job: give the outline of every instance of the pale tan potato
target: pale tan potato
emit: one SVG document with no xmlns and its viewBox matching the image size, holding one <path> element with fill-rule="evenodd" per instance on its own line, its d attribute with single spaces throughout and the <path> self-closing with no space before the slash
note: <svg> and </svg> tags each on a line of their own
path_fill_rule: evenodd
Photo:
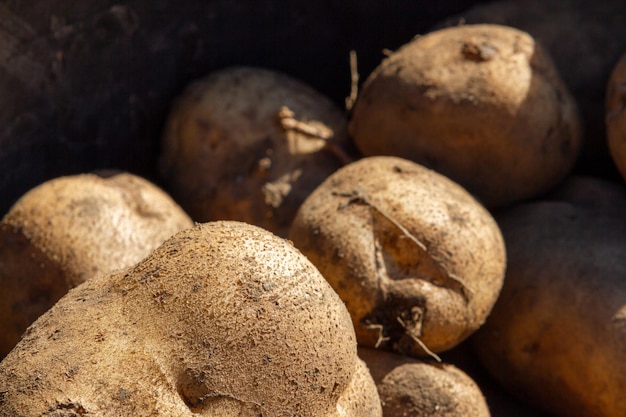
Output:
<svg viewBox="0 0 626 417">
<path fill-rule="evenodd" d="M 239 222 L 225 221 L 197 225 L 175 235 L 134 266 L 92 279 L 73 289 L 32 325 L 22 340 L 0 364 L 0 416 L 71 415 L 121 416 L 320 417 L 379 417 L 380 413 L 368 405 L 378 401 L 371 377 L 363 369 L 357 355 L 355 334 L 347 310 L 337 295 L 311 263 L 288 242 L 258 227 Z"/>
<path fill-rule="evenodd" d="M 606 116 L 607 138 L 610 154 L 623 179 L 626 179 L 626 54 L 624 54 L 614 67 L 607 85 L 606 98 Z"/>
<path fill-rule="evenodd" d="M 490 412 L 484 396 L 475 381 L 462 370 L 451 364 L 426 362 L 403 356 L 375 349 L 359 347 L 358 352 L 360 357 L 368 366 L 376 384 L 383 410 L 383 417 L 425 417 L 429 416 L 448 417 L 490 417 Z"/>
<path fill-rule="evenodd" d="M 496 217 L 505 239 L 508 257 L 508 267 L 501 294 L 485 324 L 472 338 L 480 360 L 498 382 L 520 399 L 556 416 L 569 417 L 622 417 L 626 408 L 626 282 L 626 216 L 609 205 L 592 205 L 560 200 L 522 204 L 500 213 Z"/>
<path fill-rule="evenodd" d="M 30 324 L 71 288 L 98 275 L 136 263 L 165 240 L 182 229 L 194 226 L 192 220 L 173 199 L 153 183 L 130 173 L 118 173 L 105 178 L 92 174 L 68 176 L 52 179 L 30 190 L 18 200 L 0 222 L 0 292 L 0 358 L 7 354 Z"/>
<path fill-rule="evenodd" d="M 503 241 L 496 223 L 490 213 L 459 185 L 438 173 L 410 161 L 395 157 L 368 157 L 347 165 L 328 178 L 302 204 L 293 222 L 289 237 L 300 250 L 312 261 L 341 297 L 351 314 L 360 346 L 387 348 L 403 354 L 420 356 L 450 349 L 474 332 L 484 321 L 498 297 L 505 271 L 506 257 Z"/>
<path fill-rule="evenodd" d="M 280 72 L 256 67 L 230 67 L 209 74 L 193 83 L 178 97 L 171 109 L 163 136 L 161 154 L 161 172 L 170 192 L 197 222 L 226 219 L 243 221 L 263 227 L 284 237 L 299 205 L 316 186 L 345 162 L 343 152 L 347 139 L 345 114 L 330 100 L 304 83 Z"/>
<path fill-rule="evenodd" d="M 357 362 L 357 368 L 353 376 L 347 389 L 337 403 L 337 417 L 347 417 L 351 416 L 355 417 L 360 416 L 364 417 L 375 416 L 383 416 L 382 406 L 376 385 L 373 379 L 369 369 L 364 361 L 359 358 Z"/>
<path fill-rule="evenodd" d="M 349 126 L 350 132 L 357 146 L 364 155 L 393 155 L 412 160 L 446 175 L 473 193 L 488 207 L 499 207 L 540 195 L 559 183 L 572 169 L 578 157 L 582 141 L 581 127 L 576 104 L 547 53 L 528 33 L 509 27 L 497 25 L 463 25 L 439 30 L 417 37 L 389 55 L 369 76 L 362 87 L 354 108 Z"/>
</svg>

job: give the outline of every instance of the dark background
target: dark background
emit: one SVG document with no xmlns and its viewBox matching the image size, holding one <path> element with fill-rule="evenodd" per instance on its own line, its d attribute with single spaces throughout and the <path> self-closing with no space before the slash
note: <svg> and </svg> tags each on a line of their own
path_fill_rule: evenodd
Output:
<svg viewBox="0 0 626 417">
<path fill-rule="evenodd" d="M 53 177 L 105 169 L 127 170 L 161 184 L 157 167 L 161 131 L 171 103 L 188 83 L 214 70 L 233 65 L 254 65 L 282 71 L 305 82 L 343 106 L 351 88 L 349 53 L 356 50 L 361 83 L 384 58 L 383 50 L 395 50 L 415 36 L 450 24 L 489 22 L 507 24 L 528 31 L 547 47 L 579 104 L 585 126 L 585 146 L 573 173 L 601 177 L 622 182 L 607 151 L 604 124 L 604 92 L 611 68 L 626 49 L 626 2 L 622 0 L 502 0 L 496 1 L 464 0 L 433 1 L 417 0 L 319 0 L 315 2 L 275 0 L 102 0 L 95 2 L 68 0 L 0 0 L 0 216 L 27 190 Z"/>
<path fill-rule="evenodd" d="M 0 214 L 5 213 L 19 196 L 43 181 L 57 176 L 111 168 L 127 170 L 159 182 L 156 167 L 161 129 L 171 101 L 190 81 L 216 69 L 231 65 L 256 65 L 283 71 L 310 84 L 343 106 L 350 89 L 349 50 L 356 50 L 362 81 L 383 58 L 383 49 L 395 49 L 442 19 L 464 10 L 477 2 L 466 0 L 440 2 L 422 1 L 354 1 L 200 0 L 175 1 L 151 0 L 84 2 L 56 0 L 14 1 L 0 2 L 0 75 Z"/>
</svg>

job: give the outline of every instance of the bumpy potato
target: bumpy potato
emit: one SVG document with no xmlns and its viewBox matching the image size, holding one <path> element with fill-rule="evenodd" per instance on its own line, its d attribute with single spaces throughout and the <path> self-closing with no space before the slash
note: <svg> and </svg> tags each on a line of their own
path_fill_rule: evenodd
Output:
<svg viewBox="0 0 626 417">
<path fill-rule="evenodd" d="M 606 95 L 606 116 L 607 138 L 610 152 L 616 166 L 624 179 L 626 179 L 626 54 L 624 54 L 614 68 L 609 80 Z"/>
<path fill-rule="evenodd" d="M 485 399 L 480 389 L 470 376 L 454 365 L 429 363 L 379 350 L 360 347 L 358 351 L 361 358 L 366 362 L 376 383 L 383 409 L 383 417 L 424 417 L 436 415 L 442 417 L 490 417 L 489 409 Z"/>
<path fill-rule="evenodd" d="M 444 174 L 465 187 L 489 207 L 498 207 L 539 195 L 560 182 L 572 169 L 578 156 L 582 141 L 580 123 L 576 104 L 556 70 L 550 58 L 536 41 L 528 34 L 510 27 L 495 25 L 467 25 L 438 30 L 416 38 L 388 56 L 366 80 L 357 99 L 349 126 L 356 145 L 364 155 L 394 155 L 415 161 Z"/>
<path fill-rule="evenodd" d="M 622 417 L 626 408 L 626 296 L 626 222 L 624 212 L 604 203 L 596 205 L 578 204 L 575 199 L 560 198 L 523 204 L 499 213 L 496 217 L 505 239 L 508 256 L 508 267 L 501 294 L 484 326 L 472 338 L 481 361 L 497 381 L 518 397 L 557 416 L 598 417 Z"/>
<path fill-rule="evenodd" d="M 163 190 L 145 179 L 126 173 L 119 173 L 106 178 L 91 174 L 62 177 L 48 181 L 29 191 L 18 200 L 0 222 L 0 290 L 0 357 L 4 356 L 16 344 L 24 330 L 71 288 L 98 275 L 135 264 L 164 241 L 182 229 L 194 226 L 192 220 Z"/>
<path fill-rule="evenodd" d="M 0 416 L 73 416 L 77 415 L 118 416 L 162 416 L 281 417 L 293 416 L 316 417 L 379 417 L 380 409 L 372 379 L 357 357 L 355 334 L 347 310 L 337 295 L 311 263 L 288 242 L 258 227 L 238 222 L 214 222 L 195 226 L 176 234 L 135 266 L 90 280 L 72 290 L 34 323 L 17 346 L 0 364 Z"/>
<path fill-rule="evenodd" d="M 327 98 L 303 83 L 279 72 L 259 68 L 233 67 L 212 73 L 190 85 L 175 102 L 169 116 L 162 143 L 161 160 L 161 171 L 171 193 L 197 222 L 226 219 L 243 221 L 263 227 L 284 237 L 299 205 L 319 183 L 343 164 L 346 141 L 346 116 Z"/>
<path fill-rule="evenodd" d="M 332 175 L 307 198 L 296 215 L 289 236 L 294 243 L 317 267 L 345 302 L 351 314 L 359 343 L 364 346 L 379 347 L 411 355 L 421 355 L 450 349 L 476 330 L 484 321 L 498 296 L 503 280 L 506 261 L 504 244 L 497 225 L 491 215 L 462 187 L 439 174 L 410 161 L 394 157 L 368 157 L 347 165 Z"/>
</svg>

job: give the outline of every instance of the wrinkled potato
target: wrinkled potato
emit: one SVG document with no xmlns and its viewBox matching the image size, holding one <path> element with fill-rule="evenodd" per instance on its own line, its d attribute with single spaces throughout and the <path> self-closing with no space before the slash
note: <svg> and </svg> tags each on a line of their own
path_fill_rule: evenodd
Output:
<svg viewBox="0 0 626 417">
<path fill-rule="evenodd" d="M 7 354 L 30 324 L 71 288 L 98 275 L 136 263 L 165 240 L 181 230 L 193 226 L 191 219 L 163 190 L 143 178 L 127 173 L 119 173 L 106 178 L 91 174 L 61 177 L 50 180 L 32 189 L 20 198 L 0 222 L 0 284 L 4 290 L 0 292 L 0 358 Z"/>
<path fill-rule="evenodd" d="M 624 54 L 614 68 L 609 79 L 606 94 L 606 116 L 607 138 L 609 149 L 614 162 L 623 178 L 626 179 L 626 54 Z"/>
<path fill-rule="evenodd" d="M 197 225 L 175 235 L 134 266 L 92 279 L 73 289 L 33 324 L 20 342 L 0 364 L 0 416 L 56 415 L 139 416 L 193 416 L 250 417 L 266 416 L 355 417 L 380 417 L 380 404 L 371 377 L 357 355 L 355 335 L 347 310 L 337 295 L 310 262 L 288 242 L 258 227 L 239 222 L 225 221 Z"/>
<path fill-rule="evenodd" d="M 171 194 L 197 222 L 226 219 L 243 221 L 260 226 L 284 237 L 299 205 L 319 183 L 343 164 L 346 156 L 343 150 L 347 143 L 346 116 L 329 99 L 303 83 L 279 72 L 253 67 L 233 67 L 214 72 L 191 84 L 176 101 L 169 115 L 162 142 L 161 159 L 161 172 Z"/>
<path fill-rule="evenodd" d="M 395 157 L 368 157 L 347 165 L 329 177 L 302 204 L 293 222 L 289 237 L 300 250 L 312 261 L 341 297 L 351 314 L 360 346 L 387 348 L 403 354 L 420 356 L 450 349 L 474 332 L 484 321 L 499 294 L 506 264 L 504 244 L 497 225 L 490 214 L 463 188 L 446 177 L 410 161 Z"/>
<path fill-rule="evenodd" d="M 505 239 L 508 257 L 508 267 L 501 294 L 485 324 L 472 338 L 480 360 L 497 381 L 519 398 L 556 416 L 571 417 L 622 417 L 626 408 L 626 282 L 626 218 L 623 211 L 617 211 L 610 205 L 577 204 L 576 200 L 558 199 L 522 204 L 500 213 L 496 217 Z"/>
<path fill-rule="evenodd" d="M 556 70 L 550 58 L 538 43 L 526 33 L 510 27 L 495 25 L 465 25 L 438 30 L 416 38 L 388 56 L 365 81 L 355 105 L 349 127 L 357 146 L 364 155 L 393 155 L 412 160 L 446 175 L 473 193 L 488 207 L 498 207 L 537 196 L 559 183 L 572 169 L 578 156 L 582 141 L 580 123 L 576 104 Z"/>
<path fill-rule="evenodd" d="M 376 384 L 383 410 L 383 417 L 425 417 L 435 415 L 439 417 L 490 417 L 489 409 L 485 399 L 478 385 L 462 370 L 451 364 L 438 364 L 425 362 L 384 351 L 368 348 L 360 347 L 358 351 L 360 358 L 365 361 Z"/>
</svg>

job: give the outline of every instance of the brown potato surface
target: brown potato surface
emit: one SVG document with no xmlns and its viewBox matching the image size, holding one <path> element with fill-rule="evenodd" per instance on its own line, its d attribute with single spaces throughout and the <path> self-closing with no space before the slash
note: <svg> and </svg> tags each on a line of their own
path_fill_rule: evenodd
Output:
<svg viewBox="0 0 626 417">
<path fill-rule="evenodd" d="M 434 31 L 415 38 L 385 58 L 364 83 L 355 105 L 349 127 L 355 143 L 364 155 L 393 155 L 412 160 L 444 174 L 465 187 L 489 207 L 499 207 L 536 196 L 548 190 L 562 180 L 572 169 L 579 153 L 582 138 L 577 106 L 544 49 L 529 34 L 510 27 L 495 25 L 465 25 Z"/>
<path fill-rule="evenodd" d="M 346 116 L 333 102 L 304 83 L 277 71 L 253 67 L 230 67 L 211 73 L 190 85 L 173 104 L 162 141 L 161 160 L 161 171 L 170 192 L 197 222 L 226 219 L 243 221 L 260 226 L 284 237 L 299 205 L 319 183 L 343 164 L 342 148 L 346 145 Z"/>
<path fill-rule="evenodd" d="M 484 321 L 499 293 L 506 263 L 504 245 L 498 227 L 490 214 L 463 188 L 442 175 L 410 161 L 395 157 L 369 157 L 347 165 L 332 175 L 305 200 L 294 220 L 289 236 L 296 246 L 312 261 L 342 298 L 351 314 L 360 345 L 390 349 L 404 354 L 419 355 L 450 349 L 476 330 Z"/>
<path fill-rule="evenodd" d="M 347 310 L 337 295 L 310 262 L 288 242 L 260 228 L 239 222 L 213 222 L 183 230 L 168 240 L 135 266 L 90 280 L 73 289 L 33 324 L 18 345 L 0 364 L 0 416 L 65 416 L 76 415 L 119 416 L 322 417 L 380 417 L 370 405 L 379 400 L 357 392 L 376 393 L 370 375 L 363 370 L 357 356 L 355 335 Z M 360 383 L 350 388 L 353 378 L 359 378 Z M 358 411 L 374 411 L 366 415 Z"/>
<path fill-rule="evenodd" d="M 61 177 L 50 180 L 29 191 L 18 200 L 0 222 L 0 284 L 3 289 L 0 293 L 0 358 L 5 356 L 16 344 L 24 330 L 71 288 L 91 278 L 136 263 L 164 241 L 182 229 L 194 226 L 192 220 L 171 197 L 153 183 L 130 173 L 118 173 L 106 178 L 90 174 Z"/>
<path fill-rule="evenodd" d="M 617 168 L 624 179 L 626 179 L 626 52 L 614 67 L 608 82 L 606 94 L 606 116 L 607 138 L 610 153 Z"/>
<path fill-rule="evenodd" d="M 593 206 L 560 200 L 528 203 L 501 212 L 496 217 L 505 239 L 508 257 L 508 267 L 501 294 L 485 324 L 472 338 L 480 360 L 498 382 L 519 398 L 557 416 L 598 417 L 622 417 L 626 408 L 626 284 L 626 218 L 623 212 L 606 205 Z"/>
<path fill-rule="evenodd" d="M 619 174 L 612 164 L 606 140 L 605 115 L 605 101 L 606 83 L 615 64 L 626 49 L 626 3 L 622 0 L 585 1 L 575 0 L 499 0 L 487 2 L 478 2 L 464 12 L 452 16 L 438 24 L 437 28 L 462 24 L 497 24 L 511 26 L 529 33 L 547 49 L 564 81 L 579 106 L 585 134 L 583 147 L 575 168 L 577 173 L 619 179 Z"/>
</svg>

